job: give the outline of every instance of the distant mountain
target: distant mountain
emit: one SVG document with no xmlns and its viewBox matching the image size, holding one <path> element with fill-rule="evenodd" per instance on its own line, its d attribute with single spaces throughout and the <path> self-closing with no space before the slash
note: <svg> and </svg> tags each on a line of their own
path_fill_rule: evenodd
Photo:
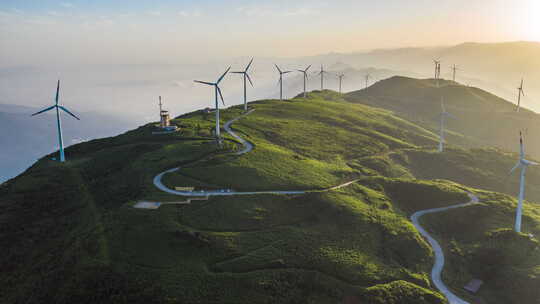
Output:
<svg viewBox="0 0 540 304">
<path fill-rule="evenodd" d="M 401 71 L 411 71 L 423 77 L 432 77 L 434 73 L 433 59 L 439 58 L 442 62 L 442 77 L 446 79 L 452 79 L 451 65 L 457 64 L 458 68 L 456 79 L 460 83 L 472 85 L 489 91 L 513 102 L 518 98 L 516 89 L 523 76 L 525 81 L 526 96 L 523 101 L 524 106 L 540 112 L 540 59 L 540 42 L 508 42 L 506 43 L 465 43 L 453 46 L 429 48 L 405 48 L 381 50 L 343 54 L 329 54 L 316 57 L 317 60 L 329 62 L 341 61 L 358 69 L 373 66 L 382 69 L 387 69 Z M 418 76 L 404 74 L 401 76 Z"/>
<path fill-rule="evenodd" d="M 15 176 L 31 165 L 39 158 L 58 149 L 58 143 L 55 116 L 49 113 L 31 118 L 31 114 L 40 110 L 36 108 L 5 104 L 0 104 L 0 141 L 2 148 L 0 155 L 0 182 Z M 115 116 L 99 113 L 86 112 L 84 113 L 76 113 L 82 120 L 77 121 L 66 115 L 62 115 L 64 142 L 66 146 L 97 138 L 116 135 L 134 126 L 130 120 Z"/>
</svg>

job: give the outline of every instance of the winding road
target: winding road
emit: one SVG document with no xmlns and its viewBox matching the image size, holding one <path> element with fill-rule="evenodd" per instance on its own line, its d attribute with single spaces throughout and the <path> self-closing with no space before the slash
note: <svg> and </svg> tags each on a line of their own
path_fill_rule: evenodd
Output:
<svg viewBox="0 0 540 304">
<path fill-rule="evenodd" d="M 448 211 L 453 209 L 467 207 L 479 203 L 479 199 L 474 195 L 469 192 L 470 202 L 446 207 L 423 210 L 416 212 L 410 217 L 413 224 L 423 237 L 427 239 L 434 251 L 435 257 L 435 262 L 431 274 L 431 279 L 436 287 L 448 300 L 450 304 L 471 304 L 463 300 L 453 293 L 443 282 L 441 276 L 445 261 L 444 254 L 442 248 L 436 240 L 420 225 L 419 220 L 423 215 L 428 214 Z M 177 167 L 163 172 L 155 176 L 153 182 L 156 187 L 161 190 L 170 194 L 181 196 L 199 197 L 220 196 L 256 195 L 265 194 L 272 194 L 293 195 L 304 194 L 310 191 L 279 191 L 277 190 L 242 192 L 227 190 L 201 191 L 178 191 L 169 188 L 162 183 L 162 177 L 166 174 L 178 171 L 181 167 Z M 231 128 L 232 123 L 252 113 L 253 109 L 225 123 L 224 128 L 229 134 L 240 142 L 244 148 L 235 154 L 240 155 L 253 151 L 253 144 L 237 135 Z M 348 186 L 359 180 L 354 180 L 342 184 L 322 191 L 328 191 L 337 189 Z"/>
<path fill-rule="evenodd" d="M 474 195 L 469 192 L 470 202 L 446 207 L 423 210 L 414 213 L 411 217 L 412 222 L 421 235 L 427 239 L 434 251 L 435 257 L 435 262 L 432 269 L 431 276 L 433 282 L 436 287 L 448 300 L 450 304 L 469 304 L 469 302 L 463 300 L 449 290 L 442 280 L 441 276 L 445 261 L 443 250 L 440 245 L 419 223 L 419 218 L 426 214 L 444 212 L 453 209 L 467 207 L 479 203 L 479 199 Z"/>
<path fill-rule="evenodd" d="M 162 183 L 162 177 L 166 174 L 178 171 L 181 168 L 177 167 L 163 172 L 154 177 L 153 184 L 159 189 L 170 194 L 182 196 L 202 197 L 213 196 L 228 196 L 251 195 L 271 194 L 292 195 L 304 194 L 307 192 L 301 190 L 281 191 L 277 190 L 259 191 L 244 192 L 223 190 L 203 191 L 178 191 L 169 188 Z M 250 152 L 253 148 L 253 144 L 237 135 L 231 128 L 231 124 L 240 119 L 252 113 L 255 110 L 253 109 L 225 123 L 224 128 L 227 132 L 241 143 L 244 148 L 235 154 L 240 155 Z"/>
</svg>

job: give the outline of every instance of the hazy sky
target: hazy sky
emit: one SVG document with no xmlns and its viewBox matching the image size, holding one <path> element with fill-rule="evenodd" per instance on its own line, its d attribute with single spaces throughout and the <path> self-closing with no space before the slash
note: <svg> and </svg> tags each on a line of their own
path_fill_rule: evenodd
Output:
<svg viewBox="0 0 540 304">
<path fill-rule="evenodd" d="M 330 52 L 349 52 L 368 49 L 407 46 L 449 45 L 467 41 L 487 42 L 521 40 L 540 40 L 540 0 L 379 0 L 375 1 L 351 0 L 297 0 L 293 1 L 235 0 L 224 1 L 212 0 L 158 0 L 154 1 L 114 0 L 0 0 L 0 66 L 52 64 L 109 63 L 179 63 L 204 62 L 234 56 L 295 56 L 312 55 Z"/>
</svg>

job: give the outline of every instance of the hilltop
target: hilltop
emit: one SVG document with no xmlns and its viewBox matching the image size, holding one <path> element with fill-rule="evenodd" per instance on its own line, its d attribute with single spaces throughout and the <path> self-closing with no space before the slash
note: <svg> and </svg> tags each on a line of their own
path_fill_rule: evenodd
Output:
<svg viewBox="0 0 540 304">
<path fill-rule="evenodd" d="M 439 129 L 439 114 L 441 110 L 441 97 L 445 104 L 447 111 L 454 115 L 458 119 L 448 119 L 447 124 L 450 131 L 449 139 L 451 143 L 457 144 L 467 147 L 495 147 L 510 151 L 517 151 L 520 130 L 524 131 L 526 136 L 531 135 L 530 139 L 526 139 L 526 152 L 536 158 L 540 158 L 540 141 L 535 140 L 533 135 L 540 133 L 540 115 L 522 107 L 518 114 L 514 104 L 490 93 L 474 87 L 465 86 L 455 82 L 441 79 L 437 88 L 437 81 L 433 79 L 418 79 L 397 76 L 378 82 L 366 89 L 348 93 L 345 98 L 349 101 L 387 109 L 404 118 L 435 132 Z"/>
<path fill-rule="evenodd" d="M 431 284 L 429 277 L 433 255 L 429 246 L 407 218 L 415 211 L 467 202 L 467 192 L 475 192 L 481 199 L 481 205 L 456 211 L 467 225 L 455 227 L 452 221 L 426 218 L 425 222 L 452 254 L 450 268 L 443 274 L 449 285 L 464 298 L 471 298 L 460 289 L 470 279 L 478 276 L 487 281 L 480 295 L 494 303 L 522 303 L 539 296 L 536 290 L 510 289 L 502 296 L 499 286 L 517 278 L 523 286 L 539 284 L 534 277 L 540 264 L 536 241 L 527 236 L 500 229 L 511 228 L 516 201 L 509 196 L 473 188 L 482 186 L 496 188 L 495 182 L 482 185 L 438 179 L 437 173 L 422 166 L 422 160 L 433 154 L 438 137 L 430 127 L 412 123 L 387 110 L 348 102 L 349 96 L 330 91 L 314 91 L 305 99 L 300 97 L 285 101 L 265 100 L 249 103 L 254 112 L 233 123 L 235 131 L 254 145 L 253 151 L 243 155 L 235 154 L 241 147 L 235 139 L 227 135 L 223 146 L 217 146 L 210 136 L 214 116 L 199 110 L 174 119 L 182 131 L 165 135 L 152 135 L 153 123 L 114 137 L 90 141 L 69 147 L 66 151 L 69 163 L 61 164 L 50 161 L 51 156 L 45 156 L 24 173 L 0 186 L 0 205 L 4 211 L 0 219 L 0 244 L 7 249 L 0 259 L 0 301 L 16 303 L 149 303 L 335 303 L 351 297 L 366 303 L 445 303 L 444 299 Z M 152 183 L 154 176 L 175 166 L 182 169 L 165 175 L 163 181 L 167 187 L 192 186 L 197 190 L 228 189 L 249 191 L 266 190 L 304 190 L 306 194 L 216 197 L 186 205 L 165 205 L 156 210 L 133 209 L 133 205 L 140 200 L 176 202 L 184 199 L 159 191 Z M 505 264 L 487 269 L 477 262 L 485 254 L 483 243 L 501 250 Z M 524 232 L 536 234 L 540 231 L 539 210 L 533 203 L 526 203 Z M 532 250 L 514 260 L 510 247 L 501 248 L 493 239 L 526 246 Z M 494 150 L 492 158 L 497 167 L 504 167 L 511 156 Z M 242 115 L 240 106 L 221 111 L 224 122 Z M 325 189 L 354 180 L 350 186 L 330 191 Z M 468 160 L 476 152 L 457 149 Z M 483 221 L 471 220 L 480 214 Z M 497 273 L 497 281 L 488 279 Z"/>
</svg>

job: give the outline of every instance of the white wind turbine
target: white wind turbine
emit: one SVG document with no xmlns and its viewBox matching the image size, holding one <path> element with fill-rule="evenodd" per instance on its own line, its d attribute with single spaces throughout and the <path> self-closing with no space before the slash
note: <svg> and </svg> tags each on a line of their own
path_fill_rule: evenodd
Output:
<svg viewBox="0 0 540 304">
<path fill-rule="evenodd" d="M 525 182 L 525 176 L 526 170 L 529 165 L 538 165 L 538 163 L 530 161 L 525 159 L 524 145 L 522 135 L 520 131 L 520 158 L 517 163 L 510 171 L 509 175 L 511 175 L 515 170 L 519 168 L 521 169 L 520 176 L 520 189 L 518 199 L 518 204 L 516 212 L 515 227 L 515 232 L 521 232 L 523 202 L 524 198 Z"/>
<path fill-rule="evenodd" d="M 344 74 L 341 74 L 337 75 L 337 76 L 339 80 L 339 93 L 342 93 L 342 80 L 345 75 Z"/>
<path fill-rule="evenodd" d="M 215 83 L 194 80 L 194 82 L 200 83 L 212 86 L 214 86 L 215 90 L 215 100 L 216 122 L 216 136 L 219 140 L 220 136 L 220 123 L 218 96 L 220 97 L 223 104 L 224 105 L 225 105 L 223 97 L 219 84 L 223 79 L 229 71 L 231 67 L 229 67 L 219 78 Z"/>
<path fill-rule="evenodd" d="M 444 151 L 445 133 L 445 122 L 447 117 L 448 117 L 456 119 L 453 115 L 446 111 L 444 104 L 443 98 L 441 96 L 441 103 L 440 124 L 440 137 L 438 150 L 439 152 L 443 152 Z"/>
<path fill-rule="evenodd" d="M 320 75 L 321 79 L 321 91 L 323 91 L 324 87 L 324 74 L 329 72 L 325 71 L 327 70 L 324 70 L 322 63 L 321 65 L 321 69 L 319 73 L 317 74 Z"/>
<path fill-rule="evenodd" d="M 247 111 L 247 96 L 246 81 L 247 79 L 253 88 L 253 84 L 251 79 L 248 73 L 248 71 L 253 61 L 253 57 L 247 66 L 244 71 L 240 71 L 232 72 L 230 73 L 241 74 L 243 75 L 244 91 L 244 111 Z"/>
<path fill-rule="evenodd" d="M 308 77 L 308 73 L 307 73 L 311 66 L 310 64 L 306 69 L 302 70 L 296 70 L 299 72 L 303 73 L 303 97 L 306 98 L 307 96 L 306 81 L 307 83 Z"/>
<path fill-rule="evenodd" d="M 283 75 L 289 73 L 293 71 L 283 71 L 279 68 L 277 64 L 274 65 L 279 73 L 279 80 L 278 82 L 280 86 L 280 101 L 284 100 L 283 99 Z"/>
<path fill-rule="evenodd" d="M 59 110 L 62 110 L 73 117 L 78 120 L 80 120 L 80 119 L 64 107 L 60 105 L 59 104 L 59 92 L 60 80 L 58 80 L 57 85 L 56 96 L 55 101 L 55 105 L 52 106 L 36 113 L 32 114 L 32 116 L 38 115 L 40 114 L 48 111 L 54 109 L 56 110 L 57 126 L 59 145 L 59 150 L 60 162 L 65 162 L 65 158 L 63 141 L 60 114 Z"/>
</svg>

